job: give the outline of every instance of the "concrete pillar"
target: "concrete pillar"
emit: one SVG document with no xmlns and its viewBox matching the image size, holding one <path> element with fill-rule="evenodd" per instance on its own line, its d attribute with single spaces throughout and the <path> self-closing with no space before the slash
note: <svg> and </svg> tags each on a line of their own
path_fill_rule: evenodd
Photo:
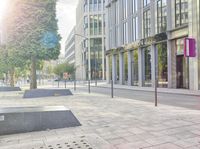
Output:
<svg viewBox="0 0 200 149">
<path fill-rule="evenodd" d="M 124 54 L 125 53 L 121 52 L 119 54 L 119 82 L 122 86 L 124 83 Z"/>
<path fill-rule="evenodd" d="M 139 87 L 142 87 L 144 83 L 144 78 L 143 67 L 144 69 L 143 62 L 144 64 L 143 59 L 143 52 L 142 48 L 139 48 L 138 51 L 138 69 L 139 73 L 138 71 L 139 75 L 138 80 L 139 78 L 138 83 Z"/>
<path fill-rule="evenodd" d="M 188 19 L 189 25 L 189 36 L 195 38 L 197 42 L 197 44 L 199 44 L 198 41 L 199 36 L 198 32 L 199 22 L 199 2 L 194 0 L 188 0 L 188 15 L 189 21 Z M 198 90 L 199 86 L 199 78 L 198 65 L 199 61 L 198 63 L 199 49 L 198 51 L 199 46 L 197 45 L 196 53 L 197 53 L 196 57 L 193 57 L 189 58 L 189 86 L 191 90 Z"/>
<path fill-rule="evenodd" d="M 156 58 L 157 60 L 157 53 L 156 55 L 157 51 L 156 46 L 154 43 L 152 46 L 151 44 L 151 77 L 152 87 L 155 87 L 155 80 L 156 80 L 155 76 L 157 64 Z"/>
<path fill-rule="evenodd" d="M 116 67 L 117 69 L 116 60 L 116 55 L 112 55 L 112 79 L 114 83 L 116 83 L 117 77 L 117 70 Z"/>
<path fill-rule="evenodd" d="M 132 81 L 133 77 L 132 78 L 133 74 L 132 76 L 133 72 L 133 69 L 132 64 L 133 60 L 132 51 L 128 51 L 128 85 L 131 86 L 132 85 Z"/>
<path fill-rule="evenodd" d="M 109 67 L 110 62 L 109 55 L 106 55 L 106 79 L 107 83 L 110 83 L 110 65 Z"/>
</svg>

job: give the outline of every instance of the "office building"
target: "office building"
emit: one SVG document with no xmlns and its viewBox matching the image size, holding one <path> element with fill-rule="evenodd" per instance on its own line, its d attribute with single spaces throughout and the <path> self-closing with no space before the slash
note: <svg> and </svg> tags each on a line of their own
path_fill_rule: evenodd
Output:
<svg viewBox="0 0 200 149">
<path fill-rule="evenodd" d="M 105 79 L 105 25 L 105 0 L 79 0 L 76 12 L 76 23 L 75 50 L 76 72 L 76 78 L 80 80 L 84 80 L 88 79 L 93 80 L 98 79 L 100 80 Z"/>
<path fill-rule="evenodd" d="M 108 83 L 112 79 L 117 84 L 144 87 L 154 87 L 157 79 L 158 79 L 158 87 L 167 88 L 182 88 L 194 90 L 200 89 L 200 51 L 199 53 L 200 45 L 200 21 L 200 4 L 199 0 L 114 0 L 116 1 L 106 0 L 106 22 L 108 27 L 106 33 L 106 59 L 107 63 L 106 66 L 107 72 L 106 74 Z M 184 39 L 189 37 L 190 38 L 194 38 L 196 42 L 196 57 L 184 57 Z"/>
<path fill-rule="evenodd" d="M 67 38 L 67 39 L 65 43 L 65 61 L 69 63 L 70 64 L 76 65 L 75 64 L 75 27 L 74 27 Z"/>
</svg>

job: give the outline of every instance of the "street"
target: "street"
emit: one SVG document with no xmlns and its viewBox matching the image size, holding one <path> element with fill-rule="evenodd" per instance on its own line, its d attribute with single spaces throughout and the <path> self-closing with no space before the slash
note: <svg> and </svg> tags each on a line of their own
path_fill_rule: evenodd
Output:
<svg viewBox="0 0 200 149">
<path fill-rule="evenodd" d="M 194 110 L 200 110 L 200 97 L 198 96 L 186 95 L 176 94 L 162 93 L 158 93 L 158 107 L 160 103 L 161 104 L 179 107 L 182 107 Z M 114 96 L 131 99 L 148 102 L 152 102 L 152 105 L 154 102 L 154 92 L 148 91 L 129 90 L 127 89 L 116 89 L 115 87 L 114 92 Z M 111 89 L 109 88 L 103 87 L 99 87 L 91 86 L 91 92 L 103 94 L 108 95 L 112 94 L 111 93 Z M 85 91 L 89 90 L 88 89 L 88 87 L 80 87 L 79 85 L 78 90 Z"/>
</svg>

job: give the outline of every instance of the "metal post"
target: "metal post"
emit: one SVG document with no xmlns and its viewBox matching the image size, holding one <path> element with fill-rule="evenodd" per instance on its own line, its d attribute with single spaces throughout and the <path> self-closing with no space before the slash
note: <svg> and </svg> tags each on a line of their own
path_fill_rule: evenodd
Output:
<svg viewBox="0 0 200 149">
<path fill-rule="evenodd" d="M 157 50 L 155 47 L 155 83 L 154 81 L 155 87 L 155 107 L 159 106 L 158 105 L 157 91 L 158 80 L 157 71 L 158 70 L 157 67 L 158 66 L 157 63 Z"/>
<path fill-rule="evenodd" d="M 88 80 L 88 93 L 90 93 L 90 80 Z"/>
<path fill-rule="evenodd" d="M 76 91 L 76 80 L 74 80 L 74 91 Z"/>
<path fill-rule="evenodd" d="M 58 89 L 59 87 L 59 79 L 58 81 Z"/>
<path fill-rule="evenodd" d="M 113 80 L 111 80 L 111 98 L 115 97 L 114 96 L 113 87 Z"/>
<path fill-rule="evenodd" d="M 65 90 L 66 88 L 66 78 L 65 80 Z"/>
</svg>

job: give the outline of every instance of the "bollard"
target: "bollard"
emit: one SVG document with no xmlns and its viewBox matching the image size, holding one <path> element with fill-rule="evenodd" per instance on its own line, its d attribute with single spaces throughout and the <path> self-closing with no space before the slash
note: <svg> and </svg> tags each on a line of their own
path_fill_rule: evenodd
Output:
<svg viewBox="0 0 200 149">
<path fill-rule="evenodd" d="M 97 78 L 95 81 L 95 86 L 97 86 Z"/>
<path fill-rule="evenodd" d="M 74 91 L 76 91 L 76 80 L 74 80 Z"/>
<path fill-rule="evenodd" d="M 59 79 L 58 81 L 58 89 L 59 87 Z"/>
<path fill-rule="evenodd" d="M 66 88 L 66 78 L 65 80 L 65 90 Z"/>
<path fill-rule="evenodd" d="M 155 107 L 157 107 L 157 102 L 158 104 L 157 97 L 157 79 L 155 82 Z"/>
<path fill-rule="evenodd" d="M 113 87 L 113 80 L 111 80 L 111 98 L 115 97 L 114 96 Z"/>
<path fill-rule="evenodd" d="M 90 93 L 90 80 L 88 80 L 88 93 Z"/>
</svg>

